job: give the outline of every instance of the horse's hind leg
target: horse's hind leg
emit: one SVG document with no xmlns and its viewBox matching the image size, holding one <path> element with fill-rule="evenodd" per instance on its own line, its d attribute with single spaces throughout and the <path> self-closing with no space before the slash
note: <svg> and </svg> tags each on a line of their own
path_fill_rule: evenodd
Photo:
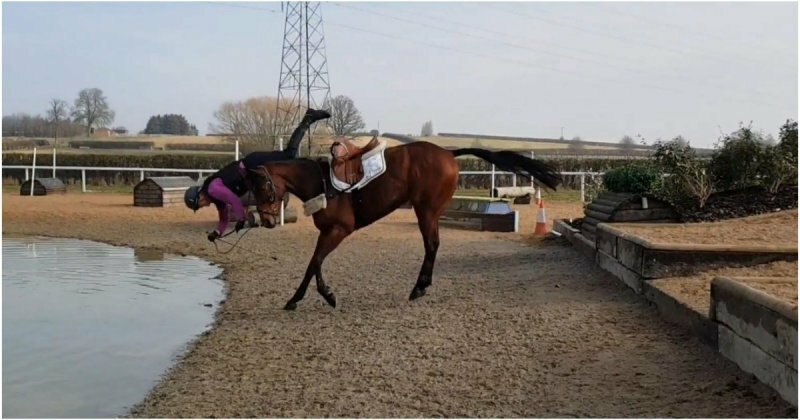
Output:
<svg viewBox="0 0 800 420">
<path fill-rule="evenodd" d="M 418 179 L 412 183 L 417 186 L 422 186 L 412 203 L 417 217 L 425 248 L 425 257 L 416 284 L 408 299 L 413 300 L 422 296 L 426 293 L 426 288 L 432 284 L 432 273 L 439 245 L 439 219 L 452 197 L 457 185 L 458 173 L 458 167 L 455 160 L 451 155 L 449 161 L 437 166 L 438 173 L 429 175 L 424 179 Z M 430 179 L 436 179 L 436 182 L 431 183 Z"/>
<path fill-rule="evenodd" d="M 425 257 L 416 283 L 408 299 L 413 300 L 425 295 L 427 287 L 432 284 L 432 273 L 439 245 L 439 231 L 438 226 L 439 212 L 430 211 L 429 209 L 422 209 L 415 206 L 415 211 L 417 215 L 419 227 L 422 234 L 425 251 Z"/>
</svg>

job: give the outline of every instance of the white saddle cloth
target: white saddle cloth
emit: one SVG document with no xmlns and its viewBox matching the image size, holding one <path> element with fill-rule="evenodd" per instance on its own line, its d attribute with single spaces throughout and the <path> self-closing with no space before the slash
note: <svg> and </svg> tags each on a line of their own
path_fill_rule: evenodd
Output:
<svg viewBox="0 0 800 420">
<path fill-rule="evenodd" d="M 364 175 L 362 179 L 354 185 L 351 185 L 338 179 L 333 172 L 333 164 L 330 168 L 330 174 L 331 182 L 336 190 L 349 192 L 363 188 L 363 187 L 386 171 L 386 163 L 384 154 L 386 147 L 386 142 L 381 140 L 379 146 L 372 150 L 366 153 L 361 157 Z"/>
</svg>

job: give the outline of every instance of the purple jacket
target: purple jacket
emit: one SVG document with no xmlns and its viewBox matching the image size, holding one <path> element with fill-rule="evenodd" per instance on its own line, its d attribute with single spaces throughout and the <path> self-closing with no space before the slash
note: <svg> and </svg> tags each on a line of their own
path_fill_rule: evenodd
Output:
<svg viewBox="0 0 800 420">
<path fill-rule="evenodd" d="M 247 216 L 243 205 L 238 196 L 234 193 L 223 183 L 222 179 L 216 178 L 208 185 L 208 192 L 209 196 L 218 202 L 225 203 L 222 206 L 217 203 L 217 208 L 219 216 L 219 221 L 217 230 L 220 234 L 224 233 L 227 227 L 229 219 L 229 208 L 232 207 L 235 215 L 237 216 L 237 220 L 246 220 Z"/>
</svg>

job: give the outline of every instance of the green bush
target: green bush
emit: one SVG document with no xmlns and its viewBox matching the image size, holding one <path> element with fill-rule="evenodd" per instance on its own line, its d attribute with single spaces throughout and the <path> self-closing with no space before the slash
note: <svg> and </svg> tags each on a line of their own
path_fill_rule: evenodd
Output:
<svg viewBox="0 0 800 420">
<path fill-rule="evenodd" d="M 603 184 L 607 190 L 620 193 L 630 193 L 646 195 L 652 195 L 661 189 L 662 183 L 662 177 L 661 172 L 655 167 L 651 165 L 639 164 L 630 164 L 618 168 L 612 169 L 604 173 L 603 178 Z"/>
<path fill-rule="evenodd" d="M 765 148 L 765 140 L 761 134 L 753 131 L 750 127 L 741 127 L 740 129 L 722 138 L 718 144 L 718 148 L 713 154 L 710 166 L 716 188 L 721 191 L 745 188 L 759 184 L 758 178 L 761 155 Z"/>
<path fill-rule="evenodd" d="M 798 136 L 798 121 L 788 120 L 780 129 L 780 133 L 779 135 L 780 141 L 778 146 L 782 152 L 788 157 L 797 170 Z"/>
<path fill-rule="evenodd" d="M 757 182 L 769 191 L 773 193 L 777 192 L 781 186 L 786 184 L 792 180 L 796 180 L 797 174 L 797 161 L 781 147 L 777 146 L 768 146 L 760 153 L 759 158 L 757 171 L 759 178 Z"/>
<path fill-rule="evenodd" d="M 697 206 L 703 208 L 706 202 L 714 190 L 714 186 L 707 162 L 697 157 L 694 149 L 680 136 L 671 141 L 665 142 L 656 142 L 654 157 L 656 167 L 669 176 L 664 179 L 660 189 L 656 193 L 657 197 L 668 202 L 677 207 L 682 208 Z"/>
</svg>

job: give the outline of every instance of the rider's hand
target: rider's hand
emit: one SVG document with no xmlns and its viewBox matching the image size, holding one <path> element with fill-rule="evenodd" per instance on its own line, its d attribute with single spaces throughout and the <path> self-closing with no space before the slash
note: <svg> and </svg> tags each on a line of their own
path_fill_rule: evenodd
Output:
<svg viewBox="0 0 800 420">
<path fill-rule="evenodd" d="M 215 230 L 208 234 L 208 237 L 207 237 L 210 242 L 213 242 L 221 236 L 221 234 L 217 231 Z"/>
<path fill-rule="evenodd" d="M 245 220 L 244 219 L 238 221 L 235 226 L 235 232 L 237 232 L 237 233 L 242 229 L 243 229 L 245 224 Z"/>
</svg>

